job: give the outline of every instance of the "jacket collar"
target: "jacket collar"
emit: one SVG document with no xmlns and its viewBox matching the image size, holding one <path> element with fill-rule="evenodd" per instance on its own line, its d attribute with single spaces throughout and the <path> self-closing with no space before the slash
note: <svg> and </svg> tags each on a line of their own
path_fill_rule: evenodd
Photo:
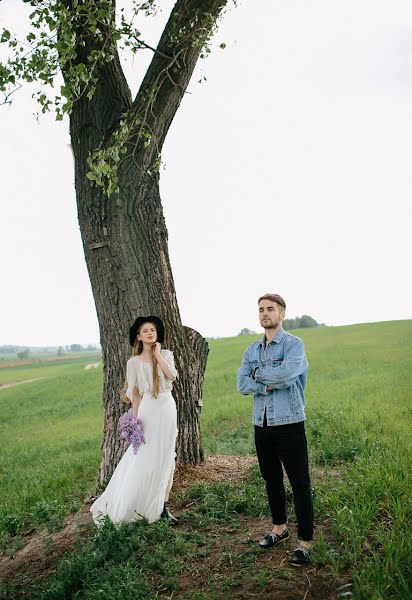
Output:
<svg viewBox="0 0 412 600">
<path fill-rule="evenodd" d="M 281 327 L 276 335 L 271 341 L 270 343 L 280 343 L 280 342 L 283 338 L 285 334 L 285 330 Z M 266 343 L 266 335 L 263 335 L 263 336 L 260 341 L 260 344 L 264 347 Z"/>
</svg>

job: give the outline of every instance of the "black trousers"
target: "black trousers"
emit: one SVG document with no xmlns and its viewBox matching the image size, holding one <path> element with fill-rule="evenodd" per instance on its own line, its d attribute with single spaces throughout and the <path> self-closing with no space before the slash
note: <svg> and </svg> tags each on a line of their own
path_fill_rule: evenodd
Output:
<svg viewBox="0 0 412 600">
<path fill-rule="evenodd" d="M 287 522 L 285 490 L 283 480 L 283 464 L 293 491 L 295 510 L 298 523 L 298 536 L 300 540 L 308 541 L 313 539 L 313 506 L 309 474 L 307 445 L 304 422 L 277 426 L 266 426 L 266 414 L 263 427 L 255 426 L 255 441 L 258 459 L 261 473 L 266 482 L 266 487 L 273 523 L 279 525 Z"/>
</svg>

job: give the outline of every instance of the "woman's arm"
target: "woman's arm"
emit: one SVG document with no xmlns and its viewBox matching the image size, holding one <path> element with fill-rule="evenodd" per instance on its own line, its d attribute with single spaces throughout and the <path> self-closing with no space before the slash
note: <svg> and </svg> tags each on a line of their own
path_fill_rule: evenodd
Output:
<svg viewBox="0 0 412 600">
<path fill-rule="evenodd" d="M 141 399 L 141 397 L 139 391 L 137 387 L 134 387 L 133 390 L 132 397 L 132 401 L 133 415 L 137 417 L 138 415 L 138 410 Z"/>
<path fill-rule="evenodd" d="M 177 371 L 174 364 L 173 353 L 169 350 L 166 355 L 167 359 L 161 354 L 161 345 L 158 343 L 155 344 L 154 354 L 161 369 L 167 379 L 173 382 L 176 378 L 177 374 Z"/>
<path fill-rule="evenodd" d="M 136 368 L 134 363 L 132 359 L 129 359 L 127 363 L 127 390 L 126 394 L 130 401 L 131 401 L 134 415 L 137 416 L 138 406 L 140 402 L 140 393 L 138 387 L 138 382 Z"/>
</svg>

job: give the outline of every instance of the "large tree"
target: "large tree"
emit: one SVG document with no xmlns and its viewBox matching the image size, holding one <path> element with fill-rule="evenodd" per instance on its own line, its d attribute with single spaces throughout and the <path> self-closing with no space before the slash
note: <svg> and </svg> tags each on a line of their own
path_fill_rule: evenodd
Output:
<svg viewBox="0 0 412 600">
<path fill-rule="evenodd" d="M 202 387 L 208 349 L 206 342 L 198 332 L 182 325 L 177 302 L 168 251 L 167 234 L 159 191 L 159 168 L 164 140 L 190 80 L 200 54 L 209 50 L 208 44 L 226 0 L 177 0 L 156 48 L 151 49 L 122 10 L 116 14 L 116 0 L 29 0 L 32 6 L 31 29 L 23 44 L 7 30 L 3 31 L 1 41 L 7 43 L 12 51 L 11 58 L 0 66 L 0 88 L 8 102 L 13 92 L 25 81 L 37 81 L 46 86 L 36 94 L 43 111 L 53 108 L 59 121 L 66 112 L 70 118 L 70 133 L 75 162 L 75 181 L 78 215 L 85 256 L 96 306 L 104 361 L 104 427 L 99 482 L 110 475 L 124 451 L 117 432 L 118 419 L 123 409 L 119 400 L 119 391 L 124 384 L 126 359 L 130 354 L 127 330 L 138 314 L 157 314 L 164 320 L 167 334 L 166 345 L 174 350 L 179 376 L 174 391 L 178 409 L 178 460 L 198 464 L 202 459 L 199 422 Z M 118 47 L 135 52 L 149 47 L 154 56 L 133 99 L 119 60 Z M 134 2 L 131 9 L 132 16 L 156 10 L 156 1 Z M 57 95 L 50 94 L 50 86 L 61 72 L 65 81 Z"/>
</svg>

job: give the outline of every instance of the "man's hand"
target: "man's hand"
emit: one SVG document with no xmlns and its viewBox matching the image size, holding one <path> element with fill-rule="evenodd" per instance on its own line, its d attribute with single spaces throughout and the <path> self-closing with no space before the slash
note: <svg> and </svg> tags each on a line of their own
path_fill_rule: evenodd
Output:
<svg viewBox="0 0 412 600">
<path fill-rule="evenodd" d="M 274 388 L 270 386 L 266 386 L 266 391 L 269 392 L 267 391 L 272 391 Z"/>
</svg>

